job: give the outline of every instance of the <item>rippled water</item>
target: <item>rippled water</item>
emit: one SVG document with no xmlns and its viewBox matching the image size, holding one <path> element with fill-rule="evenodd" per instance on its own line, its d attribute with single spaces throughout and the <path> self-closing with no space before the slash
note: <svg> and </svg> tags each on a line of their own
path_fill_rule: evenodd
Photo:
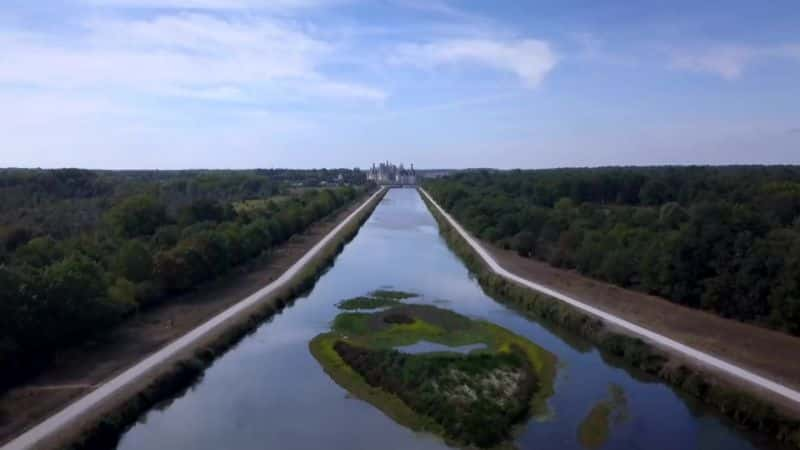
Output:
<svg viewBox="0 0 800 450">
<path fill-rule="evenodd" d="M 559 364 L 556 392 L 550 400 L 550 417 L 531 420 L 520 428 L 516 443 L 522 449 L 732 449 L 776 448 L 774 444 L 734 429 L 724 420 L 652 378 L 621 368 L 591 345 L 552 326 L 526 319 L 488 297 L 438 234 L 437 225 L 416 192 L 407 188 L 391 190 L 358 234 L 310 293 L 264 324 L 207 369 L 204 377 L 182 396 L 150 412 L 120 439 L 119 449 L 235 449 L 448 449 L 436 436 L 414 433 L 390 420 L 370 404 L 351 397 L 325 374 L 308 350 L 309 339 L 328 330 L 330 321 L 340 312 L 335 304 L 384 286 L 419 293 L 421 297 L 410 301 L 428 303 L 473 317 L 492 321 L 526 337 L 558 356 Z"/>
</svg>

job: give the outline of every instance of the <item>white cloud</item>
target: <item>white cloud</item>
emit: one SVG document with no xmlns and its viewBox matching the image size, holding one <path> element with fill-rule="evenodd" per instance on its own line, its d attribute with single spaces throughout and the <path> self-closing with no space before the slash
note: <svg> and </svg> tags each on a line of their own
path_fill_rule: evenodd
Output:
<svg viewBox="0 0 800 450">
<path fill-rule="evenodd" d="M 436 66 L 446 64 L 473 64 L 513 73 L 528 87 L 533 88 L 539 85 L 548 73 L 556 66 L 558 57 L 546 41 L 528 39 L 512 41 L 501 41 L 485 39 L 455 39 L 424 44 L 413 44 L 401 45 L 391 61 L 398 63 L 417 65 L 424 67 Z"/>
<path fill-rule="evenodd" d="M 0 33 L 0 50 L 6 63 L 0 65 L 0 82 L 32 85 L 48 88 L 91 89 L 120 88 L 163 95 L 173 92 L 181 96 L 187 93 L 198 98 L 227 98 L 247 92 L 255 92 L 276 82 L 291 81 L 295 88 L 324 95 L 335 90 L 336 98 L 348 96 L 355 99 L 372 100 L 386 97 L 379 89 L 348 82 L 328 79 L 319 68 L 327 59 L 335 57 L 335 49 L 328 43 L 314 38 L 290 23 L 264 18 L 253 20 L 227 20 L 205 14 L 173 14 L 158 16 L 150 20 L 100 19 L 86 22 L 77 38 L 66 40 L 61 36 L 25 33 Z M 331 90 L 331 84 L 340 88 Z"/>
<path fill-rule="evenodd" d="M 788 45 L 764 46 L 742 45 L 717 45 L 699 49 L 674 51 L 672 55 L 671 66 L 678 69 L 715 74 L 727 80 L 733 80 L 739 78 L 749 66 L 763 60 L 774 59 L 788 59 L 800 61 L 800 44 L 790 44 Z"/>
</svg>

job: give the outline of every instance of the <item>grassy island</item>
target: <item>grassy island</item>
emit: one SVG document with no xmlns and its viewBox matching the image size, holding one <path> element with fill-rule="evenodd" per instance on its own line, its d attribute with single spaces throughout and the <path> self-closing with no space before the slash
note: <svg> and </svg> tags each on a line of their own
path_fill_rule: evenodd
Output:
<svg viewBox="0 0 800 450">
<path fill-rule="evenodd" d="M 546 413 L 546 400 L 552 393 L 556 367 L 554 356 L 531 342 L 503 328 L 488 322 L 473 320 L 448 310 L 432 306 L 398 303 L 388 308 L 372 312 L 345 312 L 337 316 L 330 332 L 319 335 L 309 343 L 312 353 L 332 378 L 355 396 L 369 402 L 400 423 L 415 430 L 432 432 L 441 435 L 449 442 L 464 446 L 497 447 L 510 439 L 513 426 L 531 415 Z M 439 351 L 423 353 L 405 353 L 394 348 L 419 343 L 430 343 L 453 347 L 453 351 Z M 456 347 L 481 343 L 484 347 L 461 354 Z"/>
</svg>

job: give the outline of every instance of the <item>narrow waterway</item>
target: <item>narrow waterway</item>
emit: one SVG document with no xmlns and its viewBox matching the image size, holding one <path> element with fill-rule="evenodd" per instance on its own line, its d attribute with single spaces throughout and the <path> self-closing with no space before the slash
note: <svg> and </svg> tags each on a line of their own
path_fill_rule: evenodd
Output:
<svg viewBox="0 0 800 450">
<path fill-rule="evenodd" d="M 602 355 L 596 348 L 547 324 L 541 324 L 521 316 L 487 296 L 439 235 L 436 223 L 414 189 L 393 189 L 311 292 L 261 326 L 213 364 L 201 380 L 181 396 L 153 410 L 123 436 L 117 448 L 126 450 L 163 449 L 365 449 L 435 449 L 448 448 L 438 437 L 413 432 L 393 422 L 372 405 L 353 398 L 329 378 L 309 352 L 308 343 L 315 336 L 328 330 L 330 322 L 340 311 L 335 305 L 341 300 L 389 287 L 422 295 L 411 301 L 428 303 L 499 324 L 537 343 L 557 356 L 559 367 L 555 394 L 549 400 L 549 416 L 531 419 L 518 431 L 517 446 L 523 449 L 763 449 L 776 448 L 774 444 L 735 429 L 724 419 L 654 379 L 627 370 Z"/>
</svg>

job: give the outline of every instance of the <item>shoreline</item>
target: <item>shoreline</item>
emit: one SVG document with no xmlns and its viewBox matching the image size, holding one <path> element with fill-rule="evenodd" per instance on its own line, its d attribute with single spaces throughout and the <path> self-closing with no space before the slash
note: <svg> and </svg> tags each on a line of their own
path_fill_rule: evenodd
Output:
<svg viewBox="0 0 800 450">
<path fill-rule="evenodd" d="M 456 221 L 448 216 L 421 187 L 420 195 L 439 225 L 440 232 L 448 244 L 476 276 L 481 286 L 499 302 L 512 305 L 526 315 L 552 322 L 587 339 L 604 351 L 622 359 L 630 366 L 656 376 L 669 384 L 715 408 L 744 428 L 770 434 L 778 440 L 800 449 L 800 419 L 797 408 L 792 408 L 763 393 L 766 389 L 747 385 L 741 380 L 692 358 L 647 342 L 629 330 L 614 324 L 610 324 L 561 298 L 547 294 L 548 289 L 538 290 L 504 277 L 501 271 L 508 272 L 491 258 L 498 270 L 488 264 L 485 257 L 489 255 L 483 248 L 483 254 L 470 242 L 449 221 Z"/>
<path fill-rule="evenodd" d="M 35 448 L 94 448 L 118 439 L 122 431 L 153 405 L 179 391 L 195 380 L 214 359 L 273 314 L 289 303 L 299 294 L 309 289 L 350 239 L 355 235 L 388 190 L 381 188 L 375 192 L 276 279 L 249 296 L 239 301 L 196 328 L 104 383 L 98 388 L 6 443 L 1 450 L 11 450 Z"/>
</svg>

